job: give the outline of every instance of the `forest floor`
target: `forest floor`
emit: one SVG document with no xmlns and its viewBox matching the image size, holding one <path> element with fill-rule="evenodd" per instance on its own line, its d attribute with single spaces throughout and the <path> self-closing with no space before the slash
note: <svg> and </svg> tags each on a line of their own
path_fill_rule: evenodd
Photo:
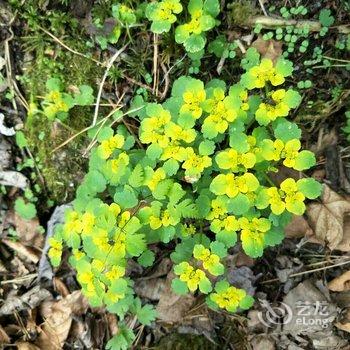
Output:
<svg viewBox="0 0 350 350">
<path fill-rule="evenodd" d="M 72 108 L 66 121 L 33 118 L 33 109 L 44 99 L 46 81 L 51 77 L 58 77 L 67 89 L 73 92 L 83 84 L 91 86 L 96 95 L 107 67 L 100 62 L 109 62 L 117 50 L 128 44 L 127 48 L 116 59 L 105 80 L 99 108 L 102 116 L 118 106 L 129 106 L 131 98 L 136 94 L 150 101 L 164 99 L 169 93 L 172 81 L 183 74 L 191 74 L 203 80 L 218 78 L 232 84 L 239 73 L 241 55 L 250 47 L 255 47 L 262 56 L 274 60 L 290 48 L 290 39 L 277 39 L 280 30 L 303 21 L 316 26 L 306 39 L 297 37 L 288 57 L 297 69 L 287 83 L 297 86 L 302 97 L 301 104 L 291 117 L 302 130 L 302 147 L 316 153 L 317 165 L 307 173 L 324 184 L 323 197 L 308 203 L 305 216 L 295 217 L 286 229 L 286 237 L 280 245 L 265 250 L 263 258 L 251 259 L 238 247 L 230 251 L 228 277 L 231 283 L 250 292 L 255 298 L 255 305 L 248 311 L 231 314 L 209 310 L 201 296 L 178 296 L 171 291 L 172 265 L 170 258 L 171 247 L 160 246 L 158 263 L 152 267 L 132 266 L 136 292 L 141 299 L 152 303 L 157 307 L 158 319 L 149 326 L 135 325 L 134 349 L 245 349 L 262 350 L 285 349 L 350 349 L 350 27 L 350 4 L 346 1 L 335 0 L 299 1 L 221 1 L 220 28 L 210 31 L 208 42 L 224 34 L 226 53 L 212 45 L 212 54 L 206 53 L 200 61 L 193 60 L 168 34 L 156 38 L 144 22 L 130 33 L 123 32 L 116 44 L 109 40 L 114 24 L 110 8 L 117 1 L 0 0 L 0 348 L 25 350 L 78 349 L 102 349 L 118 327 L 116 316 L 108 313 L 104 308 L 90 308 L 80 291 L 74 271 L 65 258 L 59 268 L 53 270 L 43 256 L 48 235 L 62 218 L 63 207 L 73 200 L 76 188 L 86 174 L 90 139 L 84 131 L 91 123 L 96 108 L 93 104 Z M 281 15 L 280 8 L 295 5 L 307 7 L 307 14 L 289 21 Z M 298 178 L 298 174 L 287 169 L 280 170 L 276 183 L 289 176 Z M 261 30 L 257 29 L 255 19 L 265 15 L 269 23 Z M 322 9 L 330 9 L 327 19 L 318 17 Z M 51 337 L 58 339 L 59 347 L 52 347 Z M 126 1 L 135 9 L 141 1 Z M 320 21 L 330 24 L 320 26 Z"/>
</svg>

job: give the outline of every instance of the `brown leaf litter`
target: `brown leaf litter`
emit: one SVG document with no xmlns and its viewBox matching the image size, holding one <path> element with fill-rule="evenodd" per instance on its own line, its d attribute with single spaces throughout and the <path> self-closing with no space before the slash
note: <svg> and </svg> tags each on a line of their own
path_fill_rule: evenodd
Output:
<svg viewBox="0 0 350 350">
<path fill-rule="evenodd" d="M 323 192 L 320 202 L 314 202 L 310 203 L 307 209 L 307 215 L 311 226 L 315 235 L 312 237 L 325 244 L 332 250 L 346 250 L 350 245 L 350 225 L 348 225 L 350 214 L 350 201 L 346 198 L 333 191 L 325 184 Z"/>
</svg>

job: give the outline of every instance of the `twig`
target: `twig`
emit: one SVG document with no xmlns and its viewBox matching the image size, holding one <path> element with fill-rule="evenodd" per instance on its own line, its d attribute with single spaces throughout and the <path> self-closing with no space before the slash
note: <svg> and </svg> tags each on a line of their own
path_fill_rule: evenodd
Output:
<svg viewBox="0 0 350 350">
<path fill-rule="evenodd" d="M 45 29 L 40 26 L 37 27 L 49 36 L 55 41 L 63 47 L 74 54 L 92 61 L 96 63 L 101 66 L 105 66 L 105 63 L 103 63 L 95 59 L 77 51 L 73 49 L 68 46 L 62 41 L 51 33 Z"/>
<path fill-rule="evenodd" d="M 307 274 L 311 273 L 325 270 L 330 269 L 336 267 L 342 266 L 350 263 L 350 260 L 347 260 L 347 261 L 332 265 L 306 271 L 295 273 L 290 275 L 289 278 L 291 278 Z M 261 282 L 260 284 L 266 284 L 279 281 L 279 280 L 280 279 L 277 278 L 273 279 Z"/>
<path fill-rule="evenodd" d="M 256 25 L 260 25 L 264 28 L 271 29 L 278 27 L 283 27 L 292 26 L 299 29 L 300 28 L 308 27 L 311 32 L 318 32 L 322 29 L 321 23 L 317 21 L 297 20 L 288 20 L 280 18 L 275 18 L 267 16 L 255 16 L 250 18 L 245 24 L 245 26 L 253 27 Z M 340 25 L 332 28 L 337 30 L 339 33 L 346 34 L 350 33 L 350 27 L 347 25 Z"/>
<path fill-rule="evenodd" d="M 107 65 L 104 75 L 100 84 L 96 102 L 96 104 L 93 119 L 92 126 L 95 126 L 97 121 L 98 113 L 99 109 L 99 105 L 101 98 L 103 87 L 104 84 L 107 77 L 108 73 L 111 68 L 113 64 L 123 51 L 126 49 L 127 45 L 128 44 L 126 44 L 112 56 Z"/>
<path fill-rule="evenodd" d="M 125 92 L 124 92 L 117 102 L 117 104 L 115 104 L 119 107 L 114 107 L 114 108 L 103 120 L 101 124 L 95 134 L 90 143 L 86 149 L 83 154 L 83 157 L 85 157 L 87 153 L 92 148 L 94 144 L 98 134 L 101 130 L 103 126 L 110 116 L 111 116 L 117 111 L 121 109 L 122 107 L 120 104 L 120 103 L 123 98 L 125 94 Z"/>
<path fill-rule="evenodd" d="M 154 42 L 153 62 L 153 93 L 156 97 L 157 95 L 157 82 L 158 60 L 158 34 L 154 34 L 153 38 Z"/>
<path fill-rule="evenodd" d="M 20 284 L 25 281 L 36 278 L 38 275 L 38 273 L 33 273 L 31 274 L 27 274 L 29 275 L 19 277 L 14 279 L 2 281 L 0 283 L 2 285 L 13 283 L 16 284 Z"/>
<path fill-rule="evenodd" d="M 169 87 L 170 83 L 169 75 L 166 68 L 165 64 L 162 61 L 161 63 L 161 67 L 163 71 L 164 75 L 164 77 L 163 81 L 165 81 L 165 84 L 164 89 L 160 97 L 161 101 L 162 100 L 166 97 Z"/>
<path fill-rule="evenodd" d="M 264 16 L 268 17 L 268 15 L 265 8 L 262 0 L 259 0 L 259 4 L 261 8 L 264 15 Z"/>
<path fill-rule="evenodd" d="M 69 138 L 54 149 L 50 152 L 51 154 L 56 152 L 59 149 L 63 147 L 77 137 L 87 131 L 93 128 L 95 126 L 90 125 Z M 133 113 L 145 107 L 146 106 L 143 106 L 130 110 L 125 113 L 119 118 L 111 123 L 110 126 L 119 121 L 125 116 L 131 113 Z M 120 107 L 119 107 L 114 110 L 107 116 L 96 123 L 96 125 L 98 125 L 105 122 L 105 119 L 107 119 L 116 111 L 120 109 Z"/>
</svg>

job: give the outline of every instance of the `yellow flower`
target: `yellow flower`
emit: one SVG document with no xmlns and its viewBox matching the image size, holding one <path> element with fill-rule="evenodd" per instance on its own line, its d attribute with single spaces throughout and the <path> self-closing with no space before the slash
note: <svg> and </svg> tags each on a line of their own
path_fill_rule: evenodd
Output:
<svg viewBox="0 0 350 350">
<path fill-rule="evenodd" d="M 150 227 L 153 229 L 157 229 L 163 226 L 163 227 L 167 227 L 171 225 L 173 226 L 175 225 L 180 221 L 176 218 L 172 217 L 169 210 L 167 209 L 161 212 L 159 217 L 154 215 L 150 216 Z"/>
<path fill-rule="evenodd" d="M 269 198 L 268 201 L 271 206 L 271 210 L 274 214 L 279 215 L 283 213 L 286 208 L 290 212 L 297 215 L 302 215 L 305 210 L 305 206 L 304 202 L 305 198 L 304 194 L 299 191 L 297 184 L 294 179 L 288 178 L 282 182 L 279 190 L 275 187 L 267 188 L 266 192 Z"/>
<path fill-rule="evenodd" d="M 160 159 L 163 160 L 173 159 L 179 162 L 183 162 L 186 157 L 186 148 L 183 147 L 178 145 L 177 142 L 170 142 L 168 146 L 164 149 L 162 155 Z"/>
<path fill-rule="evenodd" d="M 179 265 L 183 271 L 180 275 L 179 277 L 181 281 L 186 282 L 187 285 L 190 291 L 193 292 L 198 288 L 199 284 L 202 280 L 206 278 L 205 274 L 202 270 L 198 269 L 194 269 L 193 266 L 189 265 L 187 262 L 183 262 Z"/>
<path fill-rule="evenodd" d="M 157 108 L 158 115 L 153 115 L 144 119 L 141 123 L 141 129 L 140 138 L 141 142 L 146 144 L 153 143 L 158 144 L 160 147 L 165 148 L 169 142 L 169 137 L 165 135 L 165 126 L 169 124 L 171 120 L 171 116 L 170 112 L 164 109 L 160 105 Z"/>
<path fill-rule="evenodd" d="M 196 133 L 194 129 L 184 129 L 180 126 L 174 123 L 170 123 L 166 126 L 165 130 L 165 134 L 173 141 L 183 141 L 187 143 L 190 143 L 194 141 L 196 137 Z"/>
<path fill-rule="evenodd" d="M 73 249 L 73 255 L 76 261 L 78 261 L 84 258 L 86 255 L 85 253 L 77 249 Z"/>
<path fill-rule="evenodd" d="M 248 152 L 243 154 L 239 153 L 234 149 L 228 149 L 221 152 L 216 156 L 216 161 L 218 165 L 221 169 L 230 170 L 234 172 L 238 172 L 242 170 L 245 171 L 250 168 L 254 167 L 256 161 L 256 157 L 254 153 Z"/>
<path fill-rule="evenodd" d="M 121 210 L 120 206 L 116 203 L 113 203 L 109 205 L 109 209 L 112 214 L 116 217 L 120 214 Z"/>
<path fill-rule="evenodd" d="M 118 174 L 121 170 L 123 168 L 129 164 L 129 157 L 125 152 L 121 152 L 116 159 L 109 160 L 107 163 L 111 170 L 114 174 Z"/>
<path fill-rule="evenodd" d="M 274 214 L 279 215 L 283 213 L 285 209 L 285 204 L 281 198 L 277 188 L 276 187 L 272 187 L 267 189 L 267 193 L 269 197 L 269 204 L 271 205 L 271 209 Z"/>
<path fill-rule="evenodd" d="M 80 283 L 85 284 L 92 284 L 94 278 L 94 274 L 90 271 L 88 271 L 77 275 L 77 278 Z"/>
<path fill-rule="evenodd" d="M 229 96 L 225 97 L 224 90 L 218 88 L 214 89 L 212 98 L 207 100 L 206 103 L 205 111 L 209 113 L 208 117 L 204 121 L 202 128 L 202 131 L 208 129 L 214 129 L 209 131 L 212 133 L 214 137 L 219 133 L 222 134 L 227 130 L 229 123 L 233 122 L 238 116 L 238 111 L 234 108 L 235 106 L 234 99 Z"/>
<path fill-rule="evenodd" d="M 185 103 L 180 109 L 180 113 L 189 113 L 196 119 L 200 118 L 202 114 L 202 110 L 201 103 L 205 102 L 206 95 L 205 91 L 206 90 L 202 89 L 198 91 L 186 91 L 183 95 L 183 99 Z"/>
<path fill-rule="evenodd" d="M 106 278 L 111 282 L 120 278 L 124 276 L 125 274 L 125 268 L 121 266 L 113 266 L 109 271 L 105 273 Z"/>
<path fill-rule="evenodd" d="M 211 220 L 215 219 L 220 218 L 226 214 L 227 212 L 227 208 L 224 201 L 222 199 L 218 198 L 211 200 L 211 210 L 206 219 L 211 221 Z"/>
<path fill-rule="evenodd" d="M 99 155 L 100 155 L 102 159 L 108 159 L 116 149 L 120 149 L 123 147 L 125 140 L 123 135 L 121 135 L 117 134 L 108 139 L 102 141 L 98 148 Z"/>
<path fill-rule="evenodd" d="M 186 149 L 186 157 L 185 161 L 182 165 L 182 168 L 186 170 L 185 174 L 188 175 L 193 175 L 193 176 L 201 174 L 204 170 L 206 168 L 211 166 L 212 165 L 212 161 L 210 157 L 206 156 L 202 156 L 195 154 L 193 148 L 189 147 L 187 148 Z"/>
<path fill-rule="evenodd" d="M 261 60 L 261 63 L 257 66 L 253 67 L 248 71 L 249 75 L 253 78 L 253 81 L 249 87 L 250 88 L 260 88 L 264 87 L 269 80 L 274 87 L 283 83 L 285 79 L 281 74 L 277 73 L 273 65 L 272 60 L 266 58 Z"/>
<path fill-rule="evenodd" d="M 288 143 L 285 144 L 283 157 L 285 158 L 283 162 L 285 166 L 293 168 L 294 167 L 296 163 L 296 159 L 299 153 L 300 147 L 301 149 L 301 144 L 299 140 L 297 139 L 293 139 L 286 142 Z"/>
<path fill-rule="evenodd" d="M 228 311 L 233 312 L 237 309 L 242 299 L 246 296 L 246 292 L 242 289 L 238 289 L 232 286 L 229 286 L 227 282 L 227 286 L 218 292 L 216 293 L 211 293 L 210 297 L 220 308 L 225 309 Z"/>
<path fill-rule="evenodd" d="M 120 216 L 119 214 L 118 221 L 118 227 L 119 227 L 123 228 L 130 219 L 131 217 L 131 215 L 129 211 L 124 211 Z"/>
<path fill-rule="evenodd" d="M 154 171 L 152 176 L 150 180 L 146 182 L 146 186 L 148 186 L 151 191 L 154 191 L 156 187 L 160 181 L 166 178 L 166 174 L 163 168 L 159 168 L 155 171 Z"/>
<path fill-rule="evenodd" d="M 81 219 L 82 233 L 87 234 L 91 233 L 95 223 L 95 217 L 92 213 L 88 212 L 87 212 L 82 215 Z"/>
</svg>

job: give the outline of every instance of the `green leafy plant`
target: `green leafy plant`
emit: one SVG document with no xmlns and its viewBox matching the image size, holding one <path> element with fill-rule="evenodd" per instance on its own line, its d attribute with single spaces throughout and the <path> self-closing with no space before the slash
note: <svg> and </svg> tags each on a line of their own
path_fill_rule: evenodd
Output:
<svg viewBox="0 0 350 350">
<path fill-rule="evenodd" d="M 113 4 L 111 11 L 111 17 L 104 20 L 98 16 L 94 19 L 94 24 L 96 28 L 96 34 L 95 38 L 97 42 L 103 50 L 107 49 L 108 44 L 116 44 L 119 40 L 121 35 L 126 32 L 132 42 L 132 37 L 130 34 L 130 29 L 136 24 L 138 20 L 141 16 L 140 11 L 136 11 L 128 6 L 124 3 L 117 2 Z"/>
<path fill-rule="evenodd" d="M 34 204 L 29 202 L 25 202 L 23 198 L 21 197 L 20 197 L 16 199 L 15 204 L 15 210 L 23 219 L 28 220 L 33 219 L 36 215 L 37 213 L 36 208 Z"/>
<path fill-rule="evenodd" d="M 188 4 L 187 9 L 190 19 L 187 23 L 178 25 L 175 30 L 175 41 L 178 43 L 183 44 L 187 52 L 194 53 L 201 51 L 205 47 L 206 41 L 206 37 L 205 33 L 215 27 L 217 23 L 216 18 L 220 11 L 220 5 L 218 0 L 190 0 Z M 176 15 L 182 12 L 183 8 L 179 0 L 164 0 L 159 2 L 155 1 L 148 4 L 146 11 L 146 15 L 149 20 L 152 21 L 151 30 L 155 33 L 169 32 L 172 24 L 177 21 Z"/>
<path fill-rule="evenodd" d="M 153 2 L 149 3 L 146 9 L 146 16 L 152 23 L 151 28 L 152 32 L 159 34 L 165 32 L 169 32 L 171 26 L 177 19 L 176 15 L 182 12 L 183 8 L 179 0 L 164 0 L 159 2 Z"/>
<path fill-rule="evenodd" d="M 347 140 L 350 141 L 350 111 L 346 111 L 345 114 L 346 120 L 346 124 L 342 129 L 347 136 Z"/>
<path fill-rule="evenodd" d="M 71 109 L 75 106 L 84 106 L 92 104 L 94 100 L 93 93 L 93 89 L 87 85 L 83 85 L 78 88 L 74 94 L 68 93 L 62 91 L 62 85 L 60 80 L 56 78 L 52 78 L 47 81 L 46 85 L 47 93 L 44 98 L 41 104 L 42 109 L 39 110 L 36 105 L 32 104 L 29 113 L 35 114 L 36 113 L 43 113 L 49 120 L 53 120 L 56 118 L 62 121 L 68 117 L 69 111 Z"/>
<path fill-rule="evenodd" d="M 237 83 L 227 88 L 224 81 L 215 79 L 206 83 L 184 75 L 174 82 L 170 97 L 162 104 L 148 103 L 139 111 L 132 114 L 140 120 L 138 143 L 123 125 L 115 130 L 109 127 L 102 128 L 97 136 L 98 145 L 92 150 L 88 172 L 78 189 L 72 208 L 66 212 L 65 224 L 59 226 L 51 240 L 50 258 L 56 267 L 60 262 L 63 245 L 73 250 L 69 262 L 77 270 L 77 279 L 92 306 L 106 306 L 109 311 L 117 314 L 122 322 L 126 314 L 134 314 L 140 323 L 147 325 L 157 317 L 152 305 L 142 305 L 140 299 L 134 294 L 133 283 L 126 270 L 128 260 L 135 259 L 143 266 L 151 266 L 155 256 L 148 245 L 160 242 L 164 243 L 177 242 L 175 250 L 171 254 L 176 276 L 172 282 L 172 288 L 179 294 L 199 292 L 206 295 L 208 307 L 234 312 L 238 309 L 249 309 L 254 299 L 245 291 L 230 285 L 226 278 L 225 258 L 230 250 L 239 240 L 245 253 L 255 258 L 262 256 L 264 249 L 282 242 L 284 228 L 292 214 L 302 215 L 305 209 L 304 200 L 318 197 L 322 186 L 313 178 L 304 178 L 298 181 L 288 178 L 278 186 L 272 183 L 267 174 L 278 171 L 279 164 L 301 171 L 315 166 L 315 156 L 309 151 L 300 149 L 301 131 L 296 124 L 286 120 L 290 110 L 297 107 L 301 99 L 297 91 L 280 87 L 293 72 L 292 63 L 280 57 L 274 66 L 271 60 L 261 59 L 256 49 L 249 49 L 241 64 L 245 72 Z M 107 344 L 112 349 L 124 349 L 135 339 L 133 333 L 123 326 L 118 334 Z"/>
</svg>

